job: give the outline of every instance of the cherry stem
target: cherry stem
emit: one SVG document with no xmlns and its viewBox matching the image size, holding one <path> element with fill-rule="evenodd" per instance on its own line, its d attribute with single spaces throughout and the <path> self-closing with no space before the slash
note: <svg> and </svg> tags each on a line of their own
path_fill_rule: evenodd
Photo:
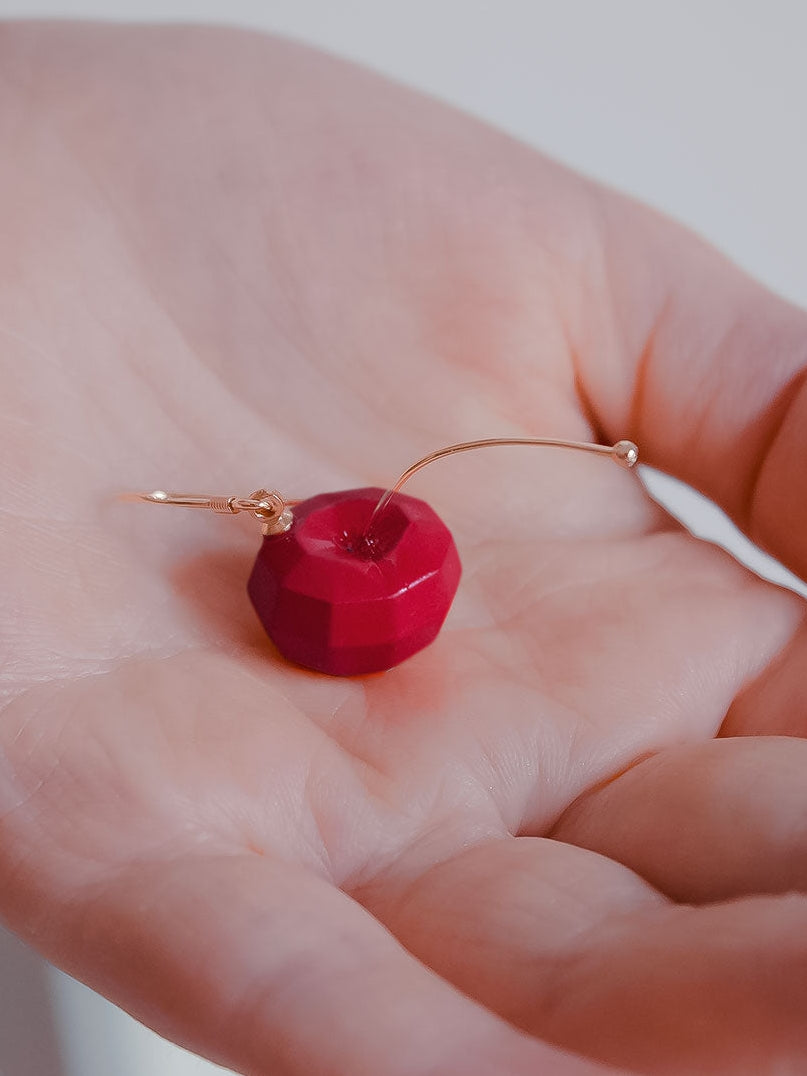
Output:
<svg viewBox="0 0 807 1076">
<path fill-rule="evenodd" d="M 558 447 L 610 456 L 622 466 L 629 469 L 635 466 L 638 461 L 638 448 L 632 441 L 621 440 L 612 446 L 583 442 L 546 438 L 490 438 L 454 444 L 433 452 L 412 464 L 399 478 L 395 484 L 384 492 L 375 507 L 361 537 L 364 542 L 370 541 L 370 532 L 373 525 L 405 483 L 419 471 L 437 460 L 458 453 L 487 447 L 502 446 L 541 446 Z"/>
</svg>

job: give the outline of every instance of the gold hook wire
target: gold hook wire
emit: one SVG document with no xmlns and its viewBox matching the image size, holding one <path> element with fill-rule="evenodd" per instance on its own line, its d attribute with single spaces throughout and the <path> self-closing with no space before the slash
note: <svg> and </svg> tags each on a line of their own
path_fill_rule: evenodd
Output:
<svg viewBox="0 0 807 1076">
<path fill-rule="evenodd" d="M 266 535 L 280 534 L 288 530 L 293 522 L 292 508 L 300 501 L 286 499 L 279 492 L 260 489 L 246 498 L 167 492 L 162 490 L 124 494 L 123 499 L 209 510 L 222 514 L 234 514 L 245 511 L 252 513 L 261 524 L 262 532 Z M 490 438 L 454 444 L 435 451 L 417 461 L 404 471 L 393 486 L 385 491 L 373 511 L 365 531 L 366 536 L 373 522 L 409 479 L 431 463 L 457 453 L 494 446 L 543 446 L 558 447 L 610 456 L 624 468 L 633 468 L 638 461 L 638 447 L 630 440 L 621 440 L 611 446 L 592 443 L 550 438 Z"/>
<path fill-rule="evenodd" d="M 292 507 L 300 501 L 286 499 L 278 492 L 261 489 L 253 492 L 248 498 L 169 492 L 161 490 L 124 494 L 122 499 L 208 510 L 221 514 L 236 514 L 240 512 L 250 512 L 261 524 L 262 532 L 266 535 L 283 533 L 289 529 L 293 521 Z"/>
<path fill-rule="evenodd" d="M 637 465 L 639 453 L 636 444 L 628 440 L 621 440 L 612 446 L 576 441 L 548 438 L 490 438 L 454 444 L 433 452 L 417 461 L 404 471 L 393 486 L 386 490 L 373 511 L 368 527 L 406 482 L 421 470 L 435 461 L 457 453 L 488 447 L 509 446 L 542 446 L 559 447 L 611 456 L 622 466 L 629 469 Z"/>
</svg>

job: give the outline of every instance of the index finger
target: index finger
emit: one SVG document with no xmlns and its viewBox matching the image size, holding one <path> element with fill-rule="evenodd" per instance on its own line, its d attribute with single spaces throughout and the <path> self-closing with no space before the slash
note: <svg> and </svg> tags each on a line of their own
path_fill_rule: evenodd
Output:
<svg viewBox="0 0 807 1076">
<path fill-rule="evenodd" d="M 752 539 L 804 579 L 807 569 L 807 314 L 767 291 L 686 230 L 631 201 L 597 189 L 593 196 L 602 206 L 605 290 L 612 303 L 604 319 L 594 319 L 583 327 L 577 344 L 583 384 L 606 436 L 630 437 L 639 444 L 642 460 L 684 480 L 716 501 Z"/>
</svg>

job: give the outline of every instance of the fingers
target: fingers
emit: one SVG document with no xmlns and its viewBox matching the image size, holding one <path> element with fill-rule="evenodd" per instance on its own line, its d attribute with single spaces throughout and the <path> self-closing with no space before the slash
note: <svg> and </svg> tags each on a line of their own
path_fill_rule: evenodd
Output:
<svg viewBox="0 0 807 1076">
<path fill-rule="evenodd" d="M 469 1074 L 473 1076 L 532 1076 L 541 1070 L 564 1076 L 593 1076 L 603 1069 L 531 1040 L 462 995 L 416 961 L 361 907 L 313 874 L 254 855 L 188 856 L 168 862 L 134 865 L 89 898 L 77 898 L 68 917 L 52 918 L 45 936 L 36 937 L 54 959 L 163 1034 L 241 1072 L 265 1076 L 401 1076 Z"/>
<path fill-rule="evenodd" d="M 617 859 L 675 900 L 697 902 L 715 901 L 752 893 L 782 893 L 792 890 L 807 891 L 807 739 L 739 737 L 666 749 L 627 771 L 616 780 L 584 796 L 566 812 L 553 831 L 554 837 Z"/>
<path fill-rule="evenodd" d="M 807 667 L 807 627 L 797 632 L 778 658 L 769 664 L 736 699 L 725 718 L 721 731 L 723 735 L 769 735 L 807 737 L 807 679 L 804 674 Z"/>
<path fill-rule="evenodd" d="M 522 1020 L 524 1005 L 541 1005 L 532 987 L 537 983 L 536 954 L 549 967 L 557 957 L 562 957 L 583 936 L 597 931 L 608 918 L 666 906 L 668 902 L 631 871 L 602 857 L 546 838 L 522 837 L 488 841 L 430 869 L 414 880 L 387 877 L 359 895 L 412 951 L 464 989 L 511 1019 Z"/>
<path fill-rule="evenodd" d="M 647 1073 L 720 1073 L 729 1076 L 757 1076 L 761 1073 L 804 1071 L 807 1061 L 805 945 L 807 905 L 802 897 L 757 898 L 699 908 L 671 908 L 632 922 L 614 923 L 590 944 L 572 954 L 553 982 L 551 1009 L 532 1025 L 551 1040 Z"/>
<path fill-rule="evenodd" d="M 774 297 L 682 229 L 622 199 L 594 194 L 604 222 L 605 278 L 598 283 L 610 287 L 614 309 L 602 320 L 589 319 L 578 342 L 584 382 L 592 405 L 609 438 L 629 436 L 638 442 L 644 461 L 680 477 L 718 501 L 749 535 L 799 574 L 807 573 L 807 314 Z"/>
<path fill-rule="evenodd" d="M 598 856 L 545 839 L 518 838 L 473 850 L 432 870 L 385 905 L 384 918 L 410 949 L 447 978 L 523 1029 L 579 1052 L 646 1073 L 701 1073 L 749 1076 L 776 1071 L 801 1072 L 807 1064 L 807 1026 L 803 1017 L 807 1000 L 807 902 L 801 897 L 755 898 L 697 908 L 667 904 L 635 875 Z"/>
</svg>

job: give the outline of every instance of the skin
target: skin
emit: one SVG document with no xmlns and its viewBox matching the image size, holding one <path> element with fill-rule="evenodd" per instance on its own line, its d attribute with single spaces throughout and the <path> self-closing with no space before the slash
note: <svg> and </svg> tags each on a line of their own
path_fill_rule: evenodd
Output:
<svg viewBox="0 0 807 1076">
<path fill-rule="evenodd" d="M 632 1072 L 750 1074 L 807 1072 L 807 731 L 804 604 L 688 534 L 648 499 L 634 476 L 606 460 L 548 449 L 498 449 L 437 463 L 411 483 L 453 529 L 465 572 L 451 616 L 434 646 L 389 673 L 343 681 L 288 666 L 265 638 L 243 591 L 259 538 L 254 522 L 116 502 L 117 490 L 158 486 L 245 495 L 262 484 L 295 496 L 391 481 L 413 459 L 452 440 L 501 435 L 636 440 L 644 458 L 713 496 L 752 537 L 804 577 L 807 572 L 807 320 L 673 224 L 451 110 L 318 53 L 243 32 L 11 24 L 0 31 L 0 439 L 0 567 L 0 910 L 6 923 L 45 955 L 165 1035 L 241 1072 L 279 1076 L 484 1076 Z"/>
</svg>

